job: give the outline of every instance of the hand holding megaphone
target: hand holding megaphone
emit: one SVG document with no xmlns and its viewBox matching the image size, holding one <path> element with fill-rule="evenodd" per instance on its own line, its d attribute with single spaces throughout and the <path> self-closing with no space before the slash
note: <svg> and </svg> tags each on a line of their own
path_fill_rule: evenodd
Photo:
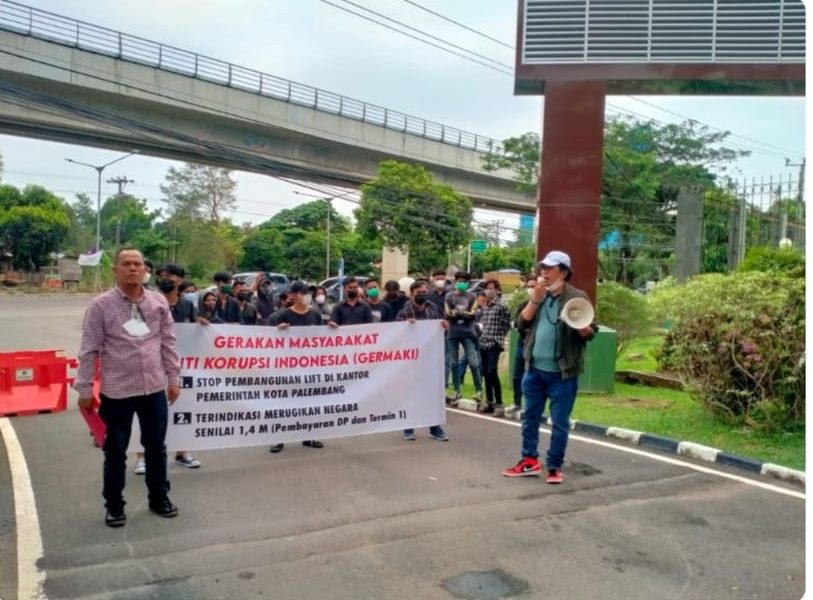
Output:
<svg viewBox="0 0 813 600">
<path fill-rule="evenodd" d="M 561 313 L 561 319 L 570 327 L 581 331 L 582 330 L 589 327 L 593 320 L 595 315 L 594 308 L 588 300 L 583 298 L 573 298 L 563 305 Z"/>
</svg>

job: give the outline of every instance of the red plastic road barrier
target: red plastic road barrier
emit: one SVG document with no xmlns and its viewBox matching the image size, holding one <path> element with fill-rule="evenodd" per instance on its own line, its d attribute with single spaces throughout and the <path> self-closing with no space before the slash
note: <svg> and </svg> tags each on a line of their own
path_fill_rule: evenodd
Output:
<svg viewBox="0 0 813 600">
<path fill-rule="evenodd" d="M 93 400 L 92 407 L 85 409 L 80 407 L 80 412 L 86 423 L 94 440 L 94 444 L 100 448 L 103 446 L 106 429 L 106 425 L 98 414 L 98 409 L 100 405 L 99 395 L 100 387 L 99 374 L 97 365 L 96 375 L 93 386 Z"/>
<path fill-rule="evenodd" d="M 77 368 L 77 360 L 65 357 L 62 350 L 49 350 L 35 351 L 27 350 L 0 354 L 0 416 L 28 415 L 64 411 L 67 405 L 67 388 L 74 380 L 67 375 L 67 367 Z"/>
</svg>

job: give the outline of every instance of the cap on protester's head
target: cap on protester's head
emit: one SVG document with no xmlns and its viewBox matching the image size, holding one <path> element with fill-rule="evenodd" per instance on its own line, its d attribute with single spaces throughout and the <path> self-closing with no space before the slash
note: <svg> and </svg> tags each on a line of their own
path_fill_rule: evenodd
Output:
<svg viewBox="0 0 813 600">
<path fill-rule="evenodd" d="M 293 294 L 300 293 L 306 293 L 314 291 L 314 286 L 309 285 L 302 281 L 296 281 L 291 284 L 289 292 Z"/>
<path fill-rule="evenodd" d="M 572 271 L 570 256 L 563 251 L 549 251 L 544 258 L 537 263 L 537 266 L 555 267 L 557 266 L 566 268 L 568 271 Z"/>
</svg>

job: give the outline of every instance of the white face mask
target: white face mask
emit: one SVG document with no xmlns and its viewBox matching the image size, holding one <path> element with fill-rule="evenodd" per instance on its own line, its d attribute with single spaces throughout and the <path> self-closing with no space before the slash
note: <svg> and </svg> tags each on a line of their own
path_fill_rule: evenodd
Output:
<svg viewBox="0 0 813 600">
<path fill-rule="evenodd" d="M 143 278 L 143 284 L 146 285 L 150 282 L 151 277 L 151 273 L 146 273 Z"/>
<path fill-rule="evenodd" d="M 497 290 L 495 289 L 486 289 L 485 292 L 485 296 L 489 299 L 493 299 L 497 297 Z"/>
<path fill-rule="evenodd" d="M 564 282 L 564 278 L 559 278 L 547 287 L 547 291 L 552 292 L 554 292 L 561 288 Z"/>
<path fill-rule="evenodd" d="M 441 289 L 446 286 L 445 285 L 445 280 L 440 279 L 436 279 L 435 278 L 434 283 L 435 288 L 440 289 Z"/>
<path fill-rule="evenodd" d="M 195 303 L 197 299 L 197 292 L 186 292 L 183 294 L 183 298 L 187 300 L 188 302 Z"/>
<path fill-rule="evenodd" d="M 527 293 L 529 297 L 533 297 L 534 293 L 534 288 L 526 288 Z"/>
<path fill-rule="evenodd" d="M 326 298 L 325 296 L 320 294 L 315 296 L 315 302 L 320 305 L 325 303 Z"/>
<path fill-rule="evenodd" d="M 305 306 L 310 306 L 312 301 L 312 297 L 310 294 L 306 294 L 302 296 L 302 305 Z"/>
</svg>

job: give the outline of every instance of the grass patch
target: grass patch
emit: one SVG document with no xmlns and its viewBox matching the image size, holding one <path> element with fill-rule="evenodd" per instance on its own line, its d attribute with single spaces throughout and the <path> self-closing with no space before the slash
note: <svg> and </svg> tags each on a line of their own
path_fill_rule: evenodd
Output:
<svg viewBox="0 0 813 600">
<path fill-rule="evenodd" d="M 801 470 L 805 469 L 805 430 L 788 433 L 765 433 L 727 424 L 714 418 L 686 392 L 640 385 L 617 383 L 615 393 L 610 395 L 592 394 L 578 394 L 572 418 L 601 425 L 621 427 L 710 446 L 734 454 Z M 503 384 L 503 400 L 507 406 L 512 402 L 513 394 L 507 372 L 503 372 L 500 377 Z M 471 397 L 474 391 L 469 372 L 462 389 L 464 397 Z"/>
<path fill-rule="evenodd" d="M 629 370 L 649 372 L 658 372 L 658 367 L 657 354 L 663 346 L 664 338 L 662 335 L 653 335 L 632 340 L 617 359 L 616 366 L 616 370 Z"/>
</svg>

